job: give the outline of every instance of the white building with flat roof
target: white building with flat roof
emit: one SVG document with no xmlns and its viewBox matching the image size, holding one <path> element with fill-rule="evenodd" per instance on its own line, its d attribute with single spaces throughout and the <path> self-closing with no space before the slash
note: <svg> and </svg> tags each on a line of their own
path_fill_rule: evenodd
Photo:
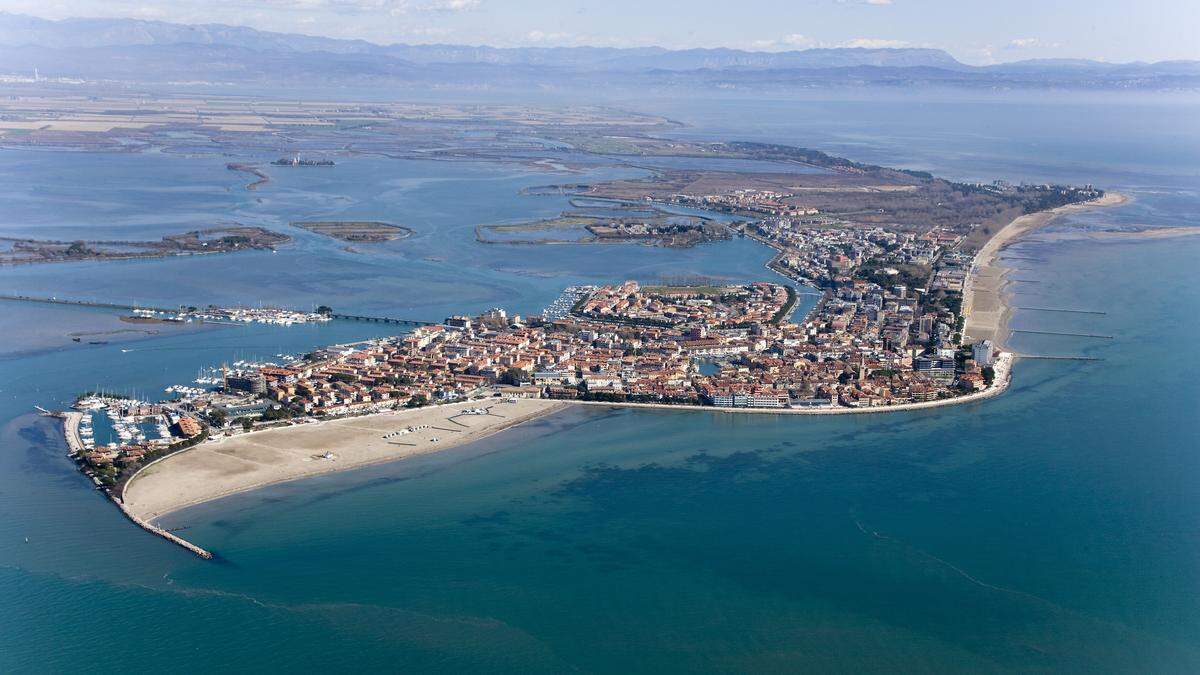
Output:
<svg viewBox="0 0 1200 675">
<path fill-rule="evenodd" d="M 994 350 L 993 343 L 986 339 L 972 345 L 972 357 L 980 368 L 993 366 L 994 360 L 993 354 Z"/>
</svg>

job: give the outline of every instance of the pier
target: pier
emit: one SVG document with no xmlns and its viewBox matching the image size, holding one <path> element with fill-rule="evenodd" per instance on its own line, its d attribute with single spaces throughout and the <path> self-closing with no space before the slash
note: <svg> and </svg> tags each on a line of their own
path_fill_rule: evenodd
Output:
<svg viewBox="0 0 1200 675">
<path fill-rule="evenodd" d="M 1101 311 L 1058 308 L 1028 307 L 1015 307 L 1014 309 L 1029 311 L 1035 311 L 1080 314 L 1095 315 L 1106 315 L 1108 312 Z"/>
<path fill-rule="evenodd" d="M 1010 332 L 1019 333 L 1041 335 L 1066 336 L 1071 337 L 1091 338 L 1102 339 L 1114 339 L 1113 335 L 1092 334 L 1064 332 L 1014 329 Z"/>
<path fill-rule="evenodd" d="M 1100 357 L 1078 356 L 1073 356 L 1067 355 L 1063 356 L 1053 355 L 1042 355 L 1020 354 L 1018 356 L 1023 359 L 1050 360 L 1079 361 L 1102 361 L 1106 359 Z"/>
</svg>

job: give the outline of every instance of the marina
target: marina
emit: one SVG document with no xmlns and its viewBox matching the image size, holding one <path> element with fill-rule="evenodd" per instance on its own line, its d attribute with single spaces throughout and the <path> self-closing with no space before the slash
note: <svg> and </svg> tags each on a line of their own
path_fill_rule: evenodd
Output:
<svg viewBox="0 0 1200 675">
<path fill-rule="evenodd" d="M 566 318 L 577 304 L 595 291 L 599 287 L 592 285 L 577 285 L 567 287 L 555 300 L 542 311 L 543 316 L 548 319 L 555 320 Z"/>
</svg>

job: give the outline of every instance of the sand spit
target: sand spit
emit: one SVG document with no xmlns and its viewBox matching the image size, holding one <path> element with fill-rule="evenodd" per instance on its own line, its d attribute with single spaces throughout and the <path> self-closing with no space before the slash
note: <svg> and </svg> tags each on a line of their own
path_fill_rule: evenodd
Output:
<svg viewBox="0 0 1200 675">
<path fill-rule="evenodd" d="M 1086 240 L 1093 241 L 1118 241 L 1152 239 L 1170 239 L 1200 235 L 1200 226 L 1176 226 L 1174 227 L 1150 227 L 1135 229 L 1129 229 L 1069 232 L 1057 232 L 1052 235 L 1042 235 L 1042 239 L 1054 241 Z"/>
<path fill-rule="evenodd" d="M 968 342 L 988 339 L 1001 348 L 1009 336 L 1007 324 L 1011 310 L 1004 296 L 1004 288 L 1007 283 L 1006 274 L 1011 270 L 999 261 L 999 255 L 1003 249 L 1025 235 L 1048 224 L 1061 215 L 1091 208 L 1119 206 L 1127 202 L 1128 198 L 1119 193 L 1107 192 L 1104 196 L 1096 200 L 1020 216 L 996 233 L 977 254 L 964 296 L 963 310 L 965 317 L 964 340 Z"/>
<path fill-rule="evenodd" d="M 561 408 L 559 401 L 520 398 L 512 402 L 489 399 L 318 422 L 259 431 L 213 440 L 147 465 L 125 487 L 123 498 L 126 512 L 146 522 L 183 508 L 263 486 L 428 453 L 471 442 Z M 472 409 L 488 410 L 488 414 L 469 414 Z M 399 433 L 412 426 L 413 432 Z"/>
</svg>

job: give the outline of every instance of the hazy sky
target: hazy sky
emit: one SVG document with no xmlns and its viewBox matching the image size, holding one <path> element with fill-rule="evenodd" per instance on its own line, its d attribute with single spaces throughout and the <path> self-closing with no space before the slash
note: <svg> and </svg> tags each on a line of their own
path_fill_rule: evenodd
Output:
<svg viewBox="0 0 1200 675">
<path fill-rule="evenodd" d="M 74 16 L 131 17 L 189 23 L 229 23 L 269 30 L 366 39 L 375 42 L 437 42 L 504 46 L 561 45 L 711 47 L 778 50 L 825 46 L 923 46 L 943 48 L 964 62 L 985 63 L 1040 57 L 1085 57 L 1112 61 L 1200 59 L 1200 0 L 694 0 L 302 0 L 0 0 L 0 9 L 57 19 Z"/>
</svg>

